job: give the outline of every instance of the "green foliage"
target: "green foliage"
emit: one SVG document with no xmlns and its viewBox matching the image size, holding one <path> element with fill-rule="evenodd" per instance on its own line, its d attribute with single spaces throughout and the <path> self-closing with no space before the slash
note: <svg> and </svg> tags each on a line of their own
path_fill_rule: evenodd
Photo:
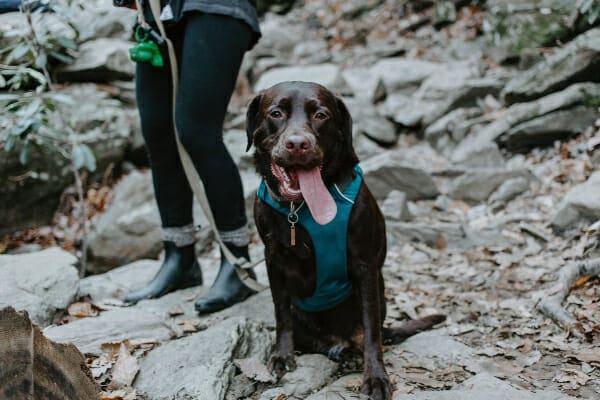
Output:
<svg viewBox="0 0 600 400">
<path fill-rule="evenodd" d="M 22 20 L 11 29 L 2 32 L 0 43 L 8 42 L 0 51 L 0 88 L 5 90 L 5 94 L 0 94 L 0 143 L 6 152 L 19 150 L 19 160 L 24 166 L 30 160 L 30 147 L 44 148 L 71 162 L 74 170 L 86 169 L 92 173 L 96 168 L 96 161 L 92 150 L 81 139 L 64 116 L 64 108 L 73 106 L 74 102 L 70 97 L 54 90 L 51 79 L 52 68 L 61 64 L 73 62 L 77 45 L 76 40 L 78 33 L 74 23 L 76 12 L 82 6 L 73 0 L 66 2 L 53 2 L 45 5 L 48 12 L 42 12 L 41 8 L 35 11 L 31 10 L 28 0 L 22 0 Z"/>
<path fill-rule="evenodd" d="M 484 29 L 491 44 L 506 47 L 515 54 L 527 48 L 535 48 L 553 44 L 558 40 L 566 38 L 569 34 L 569 29 L 566 22 L 572 10 L 559 1 L 552 6 L 538 8 L 535 2 L 522 4 L 515 2 L 504 6 L 496 6 L 490 9 L 484 23 Z"/>
<path fill-rule="evenodd" d="M 579 14 L 584 17 L 586 22 L 591 26 L 595 25 L 598 22 L 600 22 L 600 0 L 583 0 L 579 6 Z"/>
</svg>

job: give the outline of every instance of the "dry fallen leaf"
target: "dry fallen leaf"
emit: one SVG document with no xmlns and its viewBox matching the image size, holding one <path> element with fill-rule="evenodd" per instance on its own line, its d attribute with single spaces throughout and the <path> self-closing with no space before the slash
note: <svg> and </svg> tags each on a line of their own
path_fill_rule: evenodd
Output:
<svg viewBox="0 0 600 400">
<path fill-rule="evenodd" d="M 84 302 L 76 302 L 69 305 L 67 311 L 70 316 L 73 316 L 78 318 L 93 317 L 97 316 L 99 313 L 99 309 L 90 303 Z"/>
<path fill-rule="evenodd" d="M 113 389 L 118 389 L 131 386 L 136 375 L 139 370 L 139 365 L 137 359 L 131 355 L 125 344 L 122 343 L 120 347 L 118 359 L 112 370 L 112 379 L 109 387 Z"/>
<path fill-rule="evenodd" d="M 182 315 L 185 313 L 182 307 L 178 305 L 176 305 L 168 310 L 168 312 L 169 316 L 173 317 L 175 316 Z"/>
<path fill-rule="evenodd" d="M 259 360 L 255 358 L 247 358 L 243 359 L 239 359 L 235 361 L 236 364 L 247 378 L 260 382 L 274 383 L 275 379 L 268 370 L 266 366 Z"/>
</svg>

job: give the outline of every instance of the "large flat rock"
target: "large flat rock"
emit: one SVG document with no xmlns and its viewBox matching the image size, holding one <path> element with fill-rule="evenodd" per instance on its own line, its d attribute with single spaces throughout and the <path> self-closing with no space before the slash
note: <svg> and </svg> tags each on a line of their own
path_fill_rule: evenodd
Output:
<svg viewBox="0 0 600 400">
<path fill-rule="evenodd" d="M 17 310 L 26 310 L 34 323 L 45 326 L 51 323 L 58 312 L 66 308 L 77 296 L 79 285 L 78 272 L 74 266 L 77 260 L 74 256 L 58 248 L 50 248 L 39 252 L 17 255 L 0 255 L 0 307 L 11 306 Z"/>
<path fill-rule="evenodd" d="M 167 343 L 150 352 L 141 362 L 140 371 L 134 384 L 135 388 L 153 400 L 183 400 L 193 399 L 220 400 L 224 399 L 236 369 L 233 360 L 253 357 L 265 362 L 270 351 L 272 343 L 271 335 L 264 327 L 243 317 L 238 317 L 226 320 L 203 331 L 184 338 Z"/>
<path fill-rule="evenodd" d="M 555 228 L 564 229 L 575 226 L 582 223 L 590 223 L 600 218 L 600 172 L 597 171 L 591 175 L 585 183 L 575 186 L 565 195 L 552 219 L 551 223 Z"/>
<path fill-rule="evenodd" d="M 578 82 L 592 81 L 599 82 L 600 78 L 598 71 L 600 67 L 600 27 L 582 34 L 562 48 L 538 63 L 527 71 L 514 77 L 506 86 L 503 92 L 505 100 L 509 103 L 528 101 L 566 87 L 570 84 Z"/>
</svg>

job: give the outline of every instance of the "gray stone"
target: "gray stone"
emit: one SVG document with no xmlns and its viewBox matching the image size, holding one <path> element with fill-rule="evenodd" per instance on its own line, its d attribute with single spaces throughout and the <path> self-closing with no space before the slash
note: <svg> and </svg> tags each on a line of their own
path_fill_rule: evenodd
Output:
<svg viewBox="0 0 600 400">
<path fill-rule="evenodd" d="M 468 139 L 465 139 L 460 146 L 461 152 L 455 150 L 450 159 L 458 165 L 465 167 L 481 167 L 498 168 L 505 165 L 505 160 L 501 153 L 498 145 L 494 142 L 488 142 L 480 143 L 476 142 L 470 143 Z"/>
<path fill-rule="evenodd" d="M 440 102 L 424 100 L 411 96 L 400 93 L 393 93 L 387 97 L 385 101 L 378 107 L 379 112 L 385 116 L 392 119 L 398 124 L 404 127 L 411 128 L 415 128 L 420 127 L 426 115 L 434 113 L 437 114 L 439 111 Z"/>
<path fill-rule="evenodd" d="M 355 137 L 362 134 L 379 144 L 386 146 L 392 145 L 396 143 L 398 139 L 398 135 L 395 127 L 393 123 L 378 113 L 376 108 L 369 103 L 365 103 L 361 100 L 343 99 L 352 117 L 353 123 L 353 136 Z"/>
<path fill-rule="evenodd" d="M 404 88 L 418 85 L 429 77 L 443 70 L 443 65 L 426 61 L 411 59 L 407 59 L 402 57 L 384 58 L 374 64 L 370 69 L 371 74 L 382 79 L 388 92 L 389 93 Z"/>
<path fill-rule="evenodd" d="M 298 38 L 303 36 L 304 28 L 301 24 L 291 23 L 287 18 L 271 13 L 267 13 L 261 23 L 261 27 L 262 36 L 260 40 L 247 56 L 250 60 L 265 57 L 273 57 L 285 59 L 291 55 L 295 46 L 298 42 Z"/>
<path fill-rule="evenodd" d="M 219 323 L 206 330 L 181 339 L 167 343 L 153 350 L 142 360 L 139 373 L 134 384 L 135 388 L 149 398 L 157 400 L 200 399 L 223 400 L 236 370 L 234 359 L 254 357 L 264 362 L 269 354 L 272 343 L 271 335 L 263 326 L 238 316 Z"/>
<path fill-rule="evenodd" d="M 434 14 L 433 18 L 434 26 L 440 27 L 441 26 L 452 23 L 456 21 L 457 15 L 456 8 L 453 2 L 449 1 L 440 1 L 436 3 L 434 9 Z"/>
<path fill-rule="evenodd" d="M 296 357 L 297 368 L 293 371 L 286 373 L 278 383 L 278 387 L 269 389 L 261 394 L 260 400 L 274 400 L 279 398 L 283 394 L 287 398 L 295 398 L 302 399 L 324 386 L 337 370 L 338 364 L 319 354 L 307 354 Z"/>
<path fill-rule="evenodd" d="M 0 255 L 0 307 L 13 306 L 17 311 L 26 310 L 34 323 L 43 326 L 52 323 L 57 313 L 65 309 L 77 296 L 79 285 L 78 272 L 74 266 L 77 261 L 75 257 L 59 248 L 51 248 L 37 252 L 19 255 Z"/>
<path fill-rule="evenodd" d="M 459 163 L 470 158 L 473 152 L 477 152 L 488 146 L 490 142 L 494 141 L 507 132 L 513 127 L 519 124 L 550 113 L 582 104 L 593 104 L 600 96 L 600 84 L 590 83 L 579 83 L 571 86 L 561 91 L 546 96 L 532 102 L 516 104 L 508 108 L 503 115 L 493 122 L 474 133 L 461 142 L 454 151 L 452 157 L 452 161 Z"/>
<path fill-rule="evenodd" d="M 509 103 L 522 102 L 538 98 L 554 91 L 560 90 L 568 86 L 572 83 L 590 81 L 600 82 L 600 75 L 597 71 L 600 67 L 600 28 L 595 28 L 579 36 L 564 47 L 537 64 L 525 73 L 515 76 L 506 86 L 503 92 L 504 99 Z"/>
<path fill-rule="evenodd" d="M 98 355 L 102 353 L 101 346 L 105 343 L 118 343 L 125 340 L 150 339 L 160 342 L 166 341 L 177 335 L 177 331 L 170 327 L 167 323 L 166 309 L 160 314 L 153 308 L 147 308 L 142 305 L 131 307 L 116 308 L 108 311 L 102 312 L 97 316 L 79 319 L 64 325 L 47 327 L 43 333 L 50 339 L 60 343 L 73 343 L 83 354 L 93 354 Z"/>
<path fill-rule="evenodd" d="M 292 57 L 296 61 L 305 64 L 317 64 L 329 62 L 331 59 L 326 41 L 321 40 L 311 40 L 307 41 L 303 41 L 299 43 L 294 47 Z"/>
<path fill-rule="evenodd" d="M 443 138 L 448 137 L 454 140 L 462 140 L 465 132 L 457 132 L 466 121 L 480 116 L 484 113 L 480 108 L 472 107 L 470 108 L 458 108 L 450 112 L 436 121 L 425 129 L 425 139 L 435 147 L 439 148 L 437 143 L 444 144 Z"/>
<path fill-rule="evenodd" d="M 367 160 L 361 164 L 364 171 L 365 181 L 376 198 L 383 200 L 391 190 L 398 190 L 406 193 L 407 198 L 411 200 L 418 199 L 422 199 L 435 198 L 439 193 L 434 181 L 426 171 L 415 167 L 409 163 L 403 163 L 398 156 L 391 152 L 386 152 Z"/>
<path fill-rule="evenodd" d="M 342 377 L 322 389 L 318 392 L 306 398 L 306 400 L 329 400 L 333 399 L 338 400 L 368 400 L 368 396 L 360 394 L 360 386 L 362 383 L 362 374 L 351 374 Z"/>
<path fill-rule="evenodd" d="M 564 140 L 581 133 L 591 126 L 600 117 L 600 113 L 597 107 L 578 106 L 573 108 L 550 113 L 515 126 L 508 131 L 498 139 L 499 144 L 513 151 L 521 151 L 536 147 L 552 145 L 555 140 Z"/>
<path fill-rule="evenodd" d="M 516 177 L 518 178 L 509 179 L 504 182 L 493 192 L 489 198 L 489 202 L 506 202 L 511 200 L 520 194 L 528 190 L 529 188 L 530 181 L 523 177 Z"/>
<path fill-rule="evenodd" d="M 343 78 L 348 85 L 354 96 L 354 97 L 367 103 L 375 103 L 383 99 L 387 93 L 381 77 L 372 74 L 368 68 L 360 67 L 356 68 L 345 69 L 342 73 Z"/>
<path fill-rule="evenodd" d="M 340 71 L 339 67 L 333 64 L 318 64 L 316 65 L 311 65 L 295 66 L 276 68 L 267 71 L 260 76 L 254 87 L 254 91 L 258 92 L 281 82 L 290 81 L 303 81 L 314 82 L 322 85 L 333 91 L 342 92 L 346 90 L 346 85 Z"/>
<path fill-rule="evenodd" d="M 135 72 L 135 64 L 130 60 L 128 52 L 133 43 L 122 39 L 106 38 L 99 38 L 83 43 L 79 48 L 79 54 L 74 63 L 60 68 L 57 72 L 57 80 L 64 82 L 104 82 L 112 80 L 131 80 Z"/>
<path fill-rule="evenodd" d="M 507 180 L 520 177 L 524 178 L 528 180 L 532 180 L 533 176 L 529 171 L 519 169 L 511 170 L 500 168 L 479 168 L 469 170 L 454 180 L 450 186 L 448 193 L 451 198 L 473 201 L 483 201 L 487 200 L 491 193 Z"/>
<path fill-rule="evenodd" d="M 112 267 L 144 258 L 156 258 L 162 249 L 162 239 L 160 219 L 156 205 L 150 173 L 134 171 L 123 179 L 116 187 L 114 197 L 106 212 L 100 216 L 89 237 L 89 250 L 93 263 L 92 267 L 94 271 L 108 270 Z M 211 242 L 212 234 L 201 211 L 195 206 L 194 215 L 196 224 L 203 226 L 197 235 L 198 241 L 197 248 L 204 248 Z"/>
<path fill-rule="evenodd" d="M 160 266 L 160 262 L 155 260 L 140 260 L 130 264 L 116 268 L 104 273 L 89 276 L 81 279 L 79 292 L 81 296 L 90 295 L 94 301 L 99 301 L 111 298 L 121 298 L 124 293 L 142 288 L 154 277 Z"/>
<path fill-rule="evenodd" d="M 526 400 L 574 400 L 574 398 L 552 390 L 543 390 L 535 392 L 515 388 L 505 381 L 499 379 L 488 373 L 482 372 L 468 379 L 450 390 L 444 391 L 423 391 L 412 394 L 398 394 L 393 397 L 393 400 L 453 400 L 476 399 L 501 400 L 513 399 Z"/>
<path fill-rule="evenodd" d="M 406 194 L 403 192 L 396 190 L 392 190 L 388 195 L 381 207 L 382 212 L 385 217 L 393 220 L 406 221 L 412 218 L 408 209 Z"/>
<path fill-rule="evenodd" d="M 596 171 L 590 176 L 586 182 L 572 188 L 564 197 L 558 206 L 558 210 L 553 217 L 551 223 L 555 228 L 562 229 L 570 228 L 579 224 L 590 223 L 600 218 L 600 171 Z"/>
<path fill-rule="evenodd" d="M 133 32 L 133 27 L 137 13 L 133 10 L 121 7 L 115 7 L 112 3 L 99 0 L 90 0 L 82 10 L 78 10 L 77 19 L 78 37 L 78 41 L 83 42 L 97 38 L 116 38 L 124 40 L 131 39 Z"/>
</svg>

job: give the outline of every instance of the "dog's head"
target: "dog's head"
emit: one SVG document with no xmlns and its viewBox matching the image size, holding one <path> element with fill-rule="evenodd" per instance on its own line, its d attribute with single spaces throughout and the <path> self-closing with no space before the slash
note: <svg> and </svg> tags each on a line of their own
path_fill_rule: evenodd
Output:
<svg viewBox="0 0 600 400">
<path fill-rule="evenodd" d="M 255 157 L 257 171 L 278 194 L 290 200 L 302 198 L 299 175 L 318 168 L 324 184 L 328 186 L 350 175 L 354 166 L 359 162 L 352 145 L 352 119 L 343 101 L 321 85 L 305 82 L 283 82 L 263 91 L 252 100 L 247 110 L 247 124 L 248 150 L 254 142 L 256 148 Z"/>
</svg>

